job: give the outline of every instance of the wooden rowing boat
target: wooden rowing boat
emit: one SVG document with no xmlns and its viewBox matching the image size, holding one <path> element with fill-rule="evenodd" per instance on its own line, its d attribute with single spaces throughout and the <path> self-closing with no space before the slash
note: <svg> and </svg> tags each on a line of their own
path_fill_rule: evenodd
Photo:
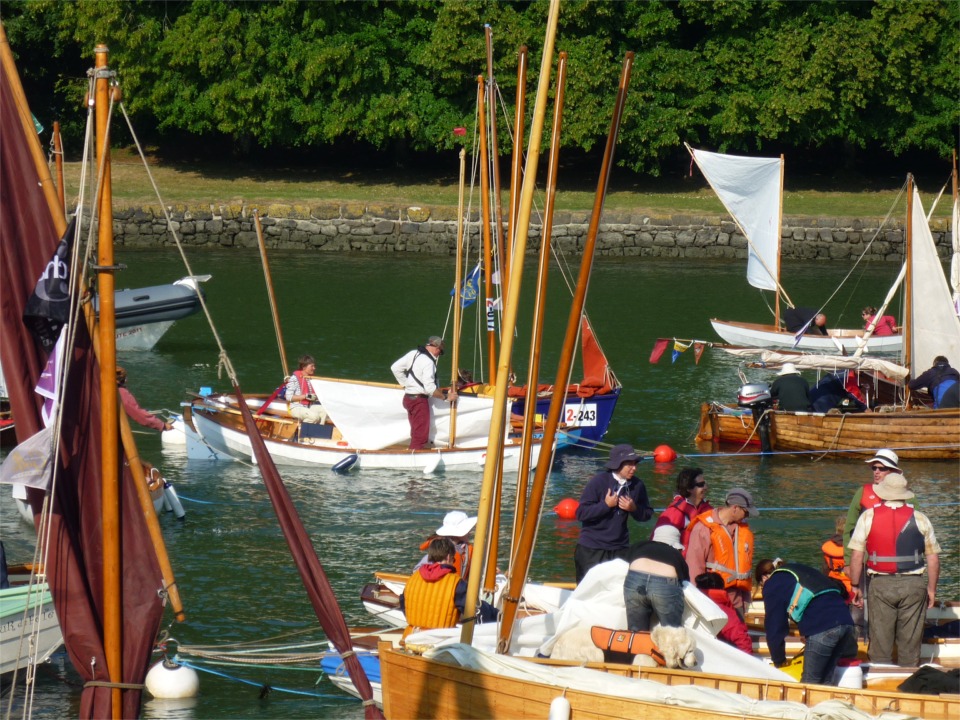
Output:
<svg viewBox="0 0 960 720">
<path fill-rule="evenodd" d="M 771 450 L 778 452 L 830 452 L 839 451 L 856 456 L 866 456 L 883 446 L 896 447 L 900 458 L 929 460 L 960 459 L 960 409 L 931 410 L 922 408 L 906 411 L 882 412 L 851 413 L 821 413 L 769 411 Z M 727 404 L 702 403 L 697 441 L 708 443 L 759 447 L 760 441 L 750 410 Z"/>
</svg>

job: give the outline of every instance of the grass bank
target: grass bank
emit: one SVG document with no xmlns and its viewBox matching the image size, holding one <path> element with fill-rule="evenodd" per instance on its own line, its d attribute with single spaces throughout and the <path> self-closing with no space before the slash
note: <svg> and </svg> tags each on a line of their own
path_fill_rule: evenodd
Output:
<svg viewBox="0 0 960 720">
<path fill-rule="evenodd" d="M 151 172 L 165 204 L 218 205 L 241 202 L 253 207 L 270 203 L 305 204 L 336 201 L 402 205 L 457 206 L 458 194 L 455 163 L 445 177 L 432 171 L 405 170 L 279 167 L 267 168 L 228 163 L 192 166 L 148 159 Z M 787 178 L 784 195 L 784 214 L 792 216 L 862 218 L 885 217 L 892 209 L 905 178 Z M 618 168 L 614 170 L 605 204 L 608 209 L 663 216 L 686 214 L 706 216 L 725 215 L 725 211 L 698 172 L 692 177 L 643 178 Z M 124 206 L 156 205 L 156 196 L 140 158 L 123 151 L 114 153 L 112 168 L 114 202 Z M 565 177 L 561 169 L 557 198 L 558 210 L 588 210 L 593 206 L 596 177 L 584 177 L 582 172 Z M 942 178 L 917 178 L 927 207 L 946 180 L 948 169 L 945 165 Z M 81 163 L 66 163 L 64 172 L 68 198 L 76 196 Z M 935 218 L 948 218 L 949 203 L 940 201 Z M 902 199 L 895 215 L 902 213 Z"/>
</svg>

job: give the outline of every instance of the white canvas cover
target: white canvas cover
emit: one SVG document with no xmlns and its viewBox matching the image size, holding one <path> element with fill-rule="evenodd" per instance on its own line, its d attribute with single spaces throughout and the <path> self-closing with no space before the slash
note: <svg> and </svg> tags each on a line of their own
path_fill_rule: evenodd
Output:
<svg viewBox="0 0 960 720">
<path fill-rule="evenodd" d="M 934 356 L 943 355 L 954 365 L 960 362 L 960 321 L 954 309 L 951 293 L 920 199 L 918 191 L 914 187 L 910 255 L 911 268 L 910 349 L 911 375 L 915 377 L 933 364 Z"/>
<path fill-rule="evenodd" d="M 752 358 L 754 362 L 761 364 L 770 369 L 776 369 L 786 362 L 793 363 L 798 369 L 812 369 L 834 371 L 845 369 L 879 371 L 891 378 L 902 380 L 906 379 L 909 373 L 907 369 L 895 363 L 878 358 L 865 356 L 849 356 L 793 353 L 753 348 L 719 348 L 729 354 L 741 357 Z"/>
<path fill-rule="evenodd" d="M 748 253 L 747 280 L 751 286 L 766 290 L 776 290 L 778 286 L 780 243 L 782 158 L 754 158 L 715 153 L 690 148 L 694 159 L 718 197 L 749 240 Z"/>
<path fill-rule="evenodd" d="M 374 450 L 409 442 L 410 428 L 406 411 L 402 406 L 403 390 L 398 386 L 322 378 L 311 378 L 311 384 L 322 405 L 349 445 L 357 449 Z M 493 411 L 493 398 L 461 396 L 457 402 L 456 447 L 486 448 Z M 432 416 L 430 440 L 439 446 L 444 446 L 449 442 L 450 426 L 450 404 L 440 398 L 430 398 Z"/>
</svg>

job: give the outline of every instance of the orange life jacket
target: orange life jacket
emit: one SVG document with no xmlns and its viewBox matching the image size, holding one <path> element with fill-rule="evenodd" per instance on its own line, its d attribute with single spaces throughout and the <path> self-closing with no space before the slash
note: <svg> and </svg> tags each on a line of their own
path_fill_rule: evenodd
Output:
<svg viewBox="0 0 960 720">
<path fill-rule="evenodd" d="M 742 590 L 748 592 L 752 592 L 752 568 L 754 545 L 754 536 L 748 525 L 743 522 L 737 523 L 732 537 L 713 515 L 713 510 L 699 515 L 690 523 L 689 532 L 698 523 L 703 523 L 709 530 L 714 560 L 705 564 L 707 569 L 718 573 L 723 577 L 725 588 Z"/>
<path fill-rule="evenodd" d="M 591 629 L 591 638 L 595 646 L 602 650 L 622 653 L 650 655 L 659 666 L 665 666 L 665 660 L 662 654 L 652 640 L 650 631 L 638 631 L 632 632 L 624 630 L 613 630 L 593 625 Z"/>
<path fill-rule="evenodd" d="M 302 370 L 297 370 L 292 373 L 298 380 L 300 390 L 299 394 L 304 396 L 313 392 L 307 376 L 306 376 Z M 312 404 L 304 398 L 297 402 L 301 405 L 308 407 Z"/>
<path fill-rule="evenodd" d="M 879 573 L 891 574 L 904 573 L 919 570 L 925 566 L 925 539 L 917 524 L 913 506 L 906 504 L 896 508 L 886 505 L 875 508 L 871 529 L 866 541 L 866 559 L 867 567 Z"/>
<path fill-rule="evenodd" d="M 847 591 L 848 598 L 852 590 L 851 580 L 844 571 L 845 564 L 844 559 L 844 549 L 842 543 L 838 541 L 836 536 L 830 538 L 822 544 L 821 549 L 828 572 L 828 577 L 838 580 L 843 583 Z"/>
<path fill-rule="evenodd" d="M 457 573 L 450 572 L 437 580 L 430 582 L 426 581 L 419 572 L 413 572 L 404 589 L 405 613 L 408 624 L 403 633 L 403 639 L 416 629 L 445 628 L 454 627 L 460 619 L 460 613 L 455 606 L 455 594 L 457 585 L 461 578 Z"/>
</svg>

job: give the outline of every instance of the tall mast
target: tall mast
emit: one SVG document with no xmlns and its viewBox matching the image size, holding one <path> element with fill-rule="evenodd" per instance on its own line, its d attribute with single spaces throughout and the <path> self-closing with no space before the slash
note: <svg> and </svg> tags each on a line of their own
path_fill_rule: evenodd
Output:
<svg viewBox="0 0 960 720">
<path fill-rule="evenodd" d="M 903 344 L 904 355 L 903 364 L 910 372 L 911 379 L 915 376 L 911 368 L 912 356 L 913 315 L 914 311 L 913 295 L 913 259 L 912 255 L 913 229 L 912 225 L 914 205 L 914 179 L 911 173 L 907 175 L 907 203 L 905 237 L 905 258 L 906 262 L 904 311 Z"/>
<path fill-rule="evenodd" d="M 777 271 L 776 282 L 778 289 L 775 295 L 775 314 L 774 327 L 780 328 L 780 283 L 781 261 L 783 197 L 784 171 L 785 162 L 784 155 L 780 155 L 780 178 L 779 199 L 777 223 L 777 231 L 778 235 L 777 246 Z"/>
<path fill-rule="evenodd" d="M 510 202 L 506 240 L 507 252 L 511 254 L 520 195 L 523 159 L 523 141 L 525 117 L 526 78 L 528 63 L 526 46 L 521 46 L 518 55 L 517 86 L 516 93 L 510 187 L 509 194 Z"/>
<path fill-rule="evenodd" d="M 499 150 L 497 130 L 497 90 L 493 67 L 492 29 L 489 24 L 484 24 L 487 66 L 487 112 L 490 132 L 489 143 L 489 158 L 485 157 L 484 162 L 490 162 L 492 184 L 494 217 L 496 221 L 494 237 L 496 250 L 496 256 L 500 267 L 501 295 L 505 296 L 507 292 L 505 283 L 508 275 L 508 259 L 504 249 L 500 172 L 499 163 Z"/>
<path fill-rule="evenodd" d="M 115 299 L 111 173 L 109 149 L 110 81 L 114 74 L 108 67 L 108 48 L 102 44 L 95 47 L 95 106 L 97 163 L 100 192 L 98 200 L 98 249 L 97 274 L 99 301 L 99 323 L 101 410 L 102 525 L 103 541 L 103 620 L 105 653 L 111 682 L 122 682 L 122 646 L 121 629 L 122 619 L 120 571 L 120 475 L 117 433 L 118 423 L 118 396 L 116 388 Z M 113 687 L 111 704 L 114 718 L 120 718 L 122 713 L 121 690 Z"/>
<path fill-rule="evenodd" d="M 494 266 L 493 257 L 494 253 L 491 241 L 489 178 L 487 159 L 487 140 L 485 116 L 484 83 L 483 75 L 477 77 L 478 84 L 479 110 L 478 116 L 479 126 L 479 152 L 482 159 L 480 164 L 481 196 L 480 200 L 481 208 L 482 231 L 484 250 L 484 269 L 488 355 L 489 361 L 489 383 L 494 386 L 497 380 L 495 317 L 493 301 L 493 278 Z"/>
<path fill-rule="evenodd" d="M 253 216 L 266 284 L 275 331 L 284 379 L 289 376 L 287 357 L 285 351 L 275 294 L 267 255 L 264 235 L 258 209 L 253 209 Z"/>
</svg>

